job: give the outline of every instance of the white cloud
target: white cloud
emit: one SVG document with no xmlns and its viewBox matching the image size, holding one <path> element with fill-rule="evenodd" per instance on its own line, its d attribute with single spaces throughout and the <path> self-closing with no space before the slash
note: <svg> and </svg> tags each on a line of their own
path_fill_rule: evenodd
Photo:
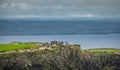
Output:
<svg viewBox="0 0 120 70">
<path fill-rule="evenodd" d="M 66 18 L 68 16 L 64 16 L 52 15 L 53 16 L 46 15 L 7 15 L 5 16 L 0 16 L 0 17 L 5 18 L 24 18 L 22 19 L 27 18 Z"/>
<path fill-rule="evenodd" d="M 14 3 L 4 3 L 0 5 L 0 8 L 7 9 L 17 9 L 24 10 L 28 10 L 29 8 L 29 4 L 25 3 L 16 3 L 12 2 Z"/>
<path fill-rule="evenodd" d="M 18 5 L 20 9 L 24 10 L 29 9 L 28 4 L 26 3 L 19 3 Z"/>
<path fill-rule="evenodd" d="M 93 14 L 88 13 L 90 14 L 80 14 L 76 13 L 78 14 L 72 14 L 71 18 L 72 17 L 86 17 L 90 18 L 91 17 L 95 17 L 95 15 Z"/>
<path fill-rule="evenodd" d="M 75 14 L 71 15 L 67 14 L 61 15 L 62 14 L 54 15 L 43 15 L 45 14 L 37 15 L 24 15 L 20 14 L 22 15 L 5 15 L 7 16 L 3 15 L 0 15 L 1 18 L 24 18 L 22 19 L 27 18 L 112 18 L 113 16 L 108 16 L 106 15 L 102 16 L 97 14 L 93 15 L 95 14 Z M 116 17 L 120 17 L 120 15 L 118 16 Z M 115 17 L 116 16 L 114 16 L 114 17 Z"/>
<path fill-rule="evenodd" d="M 2 17 L 7 18 L 58 18 L 56 17 L 60 18 L 57 16 L 53 16 L 41 15 L 10 15 L 6 16 L 2 16 Z"/>
<path fill-rule="evenodd" d="M 39 16 L 33 15 L 11 15 L 7 17 L 16 18 L 35 18 Z"/>
<path fill-rule="evenodd" d="M 94 17 L 96 15 L 92 14 L 86 14 L 82 15 L 82 17 Z"/>
<path fill-rule="evenodd" d="M 13 3 L 11 5 L 12 9 L 13 8 L 17 5 Z"/>
</svg>

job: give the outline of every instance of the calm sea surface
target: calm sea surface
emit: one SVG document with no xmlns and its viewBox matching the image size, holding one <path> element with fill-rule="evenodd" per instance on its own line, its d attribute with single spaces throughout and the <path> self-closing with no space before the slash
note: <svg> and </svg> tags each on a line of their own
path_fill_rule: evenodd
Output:
<svg viewBox="0 0 120 70">
<path fill-rule="evenodd" d="M 39 21 L 35 20 L 37 21 L 33 20 L 35 21 L 27 20 L 0 20 L 0 35 L 78 35 L 85 34 L 83 35 L 90 34 L 95 34 L 93 35 L 99 34 L 97 35 L 103 34 L 101 35 L 106 34 L 120 34 L 120 21 L 118 20 L 114 21 L 116 20 L 112 21 L 114 20 L 86 20 L 76 21 L 78 20 L 74 21 Z"/>
<path fill-rule="evenodd" d="M 0 43 L 9 43 L 14 41 L 27 42 L 34 42 L 32 41 L 39 42 L 48 42 L 54 40 L 62 41 L 72 43 L 81 44 L 82 49 L 95 48 L 120 48 L 120 21 L 118 20 L 114 21 L 116 20 L 90 20 L 72 21 L 41 21 L 33 20 L 35 21 L 25 20 L 0 20 Z"/>
</svg>

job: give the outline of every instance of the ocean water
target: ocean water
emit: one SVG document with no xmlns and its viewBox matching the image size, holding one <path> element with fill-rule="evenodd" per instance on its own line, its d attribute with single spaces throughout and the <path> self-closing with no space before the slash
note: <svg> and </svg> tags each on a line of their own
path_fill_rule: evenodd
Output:
<svg viewBox="0 0 120 70">
<path fill-rule="evenodd" d="M 82 49 L 97 48 L 120 48 L 120 21 L 118 20 L 89 20 L 71 21 L 47 21 L 29 20 L 0 20 L 0 43 L 9 43 L 14 41 L 23 42 L 49 42 L 53 40 L 68 42 L 69 43 L 80 44 Z"/>
<path fill-rule="evenodd" d="M 106 34 L 120 34 L 120 21 L 116 20 L 117 21 L 109 20 L 82 20 L 76 21 L 78 20 L 74 21 L 43 21 L 33 20 L 35 21 L 29 20 L 0 20 L 0 35 L 78 35 L 85 34 L 83 35 L 90 34 L 95 34 L 93 35 L 99 34 L 97 35 L 103 34 L 101 35 Z"/>
</svg>

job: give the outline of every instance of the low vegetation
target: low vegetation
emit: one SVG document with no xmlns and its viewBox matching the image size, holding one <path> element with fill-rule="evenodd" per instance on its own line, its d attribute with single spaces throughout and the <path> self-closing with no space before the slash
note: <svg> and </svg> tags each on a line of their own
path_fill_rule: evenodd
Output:
<svg viewBox="0 0 120 70">
<path fill-rule="evenodd" d="M 38 43 L 22 43 L 18 42 L 20 43 L 16 43 L 4 44 L 0 44 L 0 52 L 3 52 L 15 50 L 17 51 L 18 50 L 24 49 L 33 48 L 37 46 L 38 45 L 40 44 Z"/>
<path fill-rule="evenodd" d="M 97 49 L 93 49 L 83 50 L 89 52 L 95 55 L 99 55 L 97 56 L 101 55 L 112 54 L 120 54 L 120 49 L 110 48 L 95 48 Z"/>
</svg>

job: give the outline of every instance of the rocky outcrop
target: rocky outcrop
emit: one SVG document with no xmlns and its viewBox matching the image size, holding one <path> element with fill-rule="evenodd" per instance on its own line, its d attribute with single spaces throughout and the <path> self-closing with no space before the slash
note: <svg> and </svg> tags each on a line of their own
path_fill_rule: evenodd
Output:
<svg viewBox="0 0 120 70">
<path fill-rule="evenodd" d="M 105 70 L 111 68 L 109 69 L 114 69 L 119 70 L 120 63 L 119 59 L 120 61 L 120 56 L 118 55 L 99 56 L 95 56 L 87 52 L 82 52 L 78 46 L 72 45 L 67 45 L 65 46 L 63 45 L 58 47 L 60 48 L 56 50 L 50 50 L 48 49 L 32 52 L 16 53 L 12 54 L 0 55 L 0 70 Z"/>
</svg>

